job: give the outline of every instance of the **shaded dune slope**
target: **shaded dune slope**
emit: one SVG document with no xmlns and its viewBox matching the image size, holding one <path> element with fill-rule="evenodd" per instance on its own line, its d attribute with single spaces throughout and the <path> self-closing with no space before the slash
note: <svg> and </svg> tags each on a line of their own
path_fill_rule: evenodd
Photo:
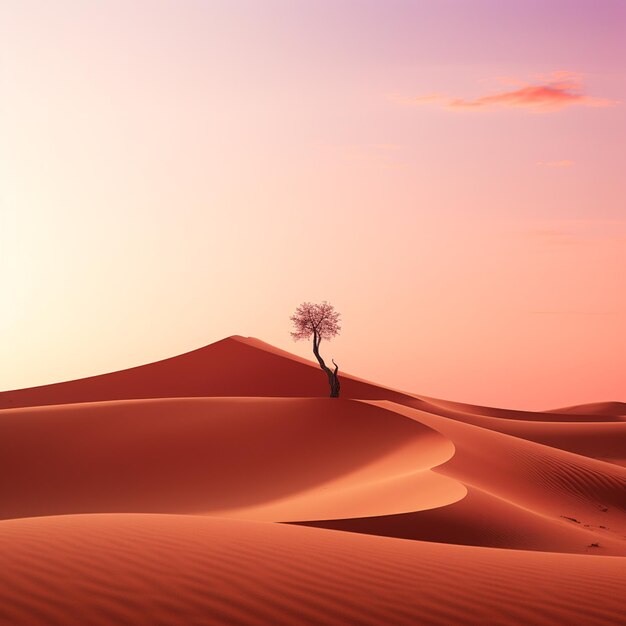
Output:
<svg viewBox="0 0 626 626">
<path fill-rule="evenodd" d="M 389 515 L 303 522 L 296 522 L 301 525 L 407 539 L 466 545 L 583 554 L 626 555 L 626 545 L 607 531 L 597 527 L 591 528 L 562 519 L 553 519 L 536 513 L 473 487 L 469 487 L 465 498 L 449 505 L 416 512 Z M 599 543 L 601 547 L 591 547 L 591 543 Z"/>
<path fill-rule="evenodd" d="M 621 623 L 626 605 L 623 593 L 623 559 L 503 550 L 415 542 L 300 527 L 193 516 L 131 515 L 71 516 L 1 521 L 0 526 L 0 623 L 16 626 L 151 625 L 178 626 L 181 622 L 200 625 L 219 624 L 255 625 L 278 624 L 447 625 L 508 624 L 609 626 Z"/>
<path fill-rule="evenodd" d="M 318 365 L 278 349 L 257 339 L 233 336 L 193 351 L 161 361 L 106 374 L 70 381 L 19 390 L 0 392 L 0 408 L 11 408 L 114 400 L 219 396 L 254 397 L 291 397 L 326 396 L 328 392 L 326 380 Z M 410 398 L 409 395 L 382 388 L 360 379 L 346 375 L 342 376 L 342 395 L 347 398 L 390 399 Z"/>
</svg>

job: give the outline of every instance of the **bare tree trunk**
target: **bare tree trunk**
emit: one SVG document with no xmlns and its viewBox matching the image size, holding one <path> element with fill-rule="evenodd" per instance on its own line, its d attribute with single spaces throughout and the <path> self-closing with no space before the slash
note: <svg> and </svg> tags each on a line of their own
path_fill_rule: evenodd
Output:
<svg viewBox="0 0 626 626">
<path fill-rule="evenodd" d="M 338 370 L 339 368 L 337 364 L 331 359 L 335 367 L 332 373 L 332 378 L 329 380 L 331 388 L 331 392 L 330 397 L 339 397 L 340 387 L 340 382 L 338 376 Z"/>
<path fill-rule="evenodd" d="M 331 370 L 325 363 L 319 352 L 319 346 L 321 342 L 321 338 L 316 331 L 314 332 L 313 341 L 313 351 L 321 368 L 327 375 L 330 388 L 330 397 L 339 397 L 340 387 L 340 382 L 338 376 L 338 365 L 332 360 L 334 366 L 334 370 Z"/>
</svg>

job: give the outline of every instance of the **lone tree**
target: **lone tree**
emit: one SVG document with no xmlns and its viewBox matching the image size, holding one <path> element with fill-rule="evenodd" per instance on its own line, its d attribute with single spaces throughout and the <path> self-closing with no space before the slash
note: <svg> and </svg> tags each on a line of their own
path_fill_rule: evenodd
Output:
<svg viewBox="0 0 626 626">
<path fill-rule="evenodd" d="M 305 302 L 301 304 L 290 318 L 294 325 L 295 329 L 291 334 L 294 340 L 308 339 L 313 336 L 313 351 L 322 370 L 326 373 L 330 387 L 330 397 L 339 397 L 340 385 L 338 374 L 338 365 L 331 359 L 335 370 L 330 369 L 326 364 L 320 354 L 319 347 L 323 338 L 329 340 L 338 335 L 341 329 L 340 324 L 340 315 L 331 304 L 325 301 L 320 304 Z"/>
</svg>

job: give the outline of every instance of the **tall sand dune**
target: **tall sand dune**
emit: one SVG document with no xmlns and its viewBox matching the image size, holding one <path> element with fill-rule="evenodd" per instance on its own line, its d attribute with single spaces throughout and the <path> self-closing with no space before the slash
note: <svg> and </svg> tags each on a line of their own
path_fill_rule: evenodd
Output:
<svg viewBox="0 0 626 626">
<path fill-rule="evenodd" d="M 257 339 L 233 336 L 193 351 L 161 361 L 111 373 L 65 382 L 12 391 L 0 392 L 0 408 L 10 408 L 113 400 L 216 396 L 255 397 L 303 397 L 328 395 L 326 380 L 317 364 L 278 349 Z M 342 381 L 342 395 L 347 398 L 394 399 L 403 397 L 402 393 L 382 388 L 351 376 L 343 376 Z"/>
<path fill-rule="evenodd" d="M 621 624 L 626 610 L 626 423 L 622 403 L 612 402 L 541 412 L 512 411 L 447 401 L 387 388 L 349 375 L 342 377 L 342 399 L 327 399 L 327 382 L 316 364 L 255 339 L 235 336 L 183 355 L 126 370 L 63 383 L 0 393 L 0 626 L 239 624 Z"/>
</svg>

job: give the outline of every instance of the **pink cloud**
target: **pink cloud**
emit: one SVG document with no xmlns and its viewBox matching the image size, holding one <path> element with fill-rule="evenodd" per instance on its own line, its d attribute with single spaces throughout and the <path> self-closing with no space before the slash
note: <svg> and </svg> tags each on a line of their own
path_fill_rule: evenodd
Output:
<svg viewBox="0 0 626 626">
<path fill-rule="evenodd" d="M 500 83 L 511 86 L 515 85 L 517 89 L 508 89 L 471 99 L 453 97 L 438 93 L 415 97 L 400 97 L 400 101 L 406 104 L 415 104 L 440 103 L 447 109 L 458 110 L 473 110 L 503 108 L 523 108 L 538 111 L 555 111 L 571 105 L 579 105 L 591 107 L 605 107 L 615 105 L 617 101 L 589 96 L 584 93 L 581 76 L 570 72 L 560 71 L 551 74 L 537 77 L 539 84 L 524 83 L 508 78 L 504 80 L 500 79 Z"/>
</svg>

